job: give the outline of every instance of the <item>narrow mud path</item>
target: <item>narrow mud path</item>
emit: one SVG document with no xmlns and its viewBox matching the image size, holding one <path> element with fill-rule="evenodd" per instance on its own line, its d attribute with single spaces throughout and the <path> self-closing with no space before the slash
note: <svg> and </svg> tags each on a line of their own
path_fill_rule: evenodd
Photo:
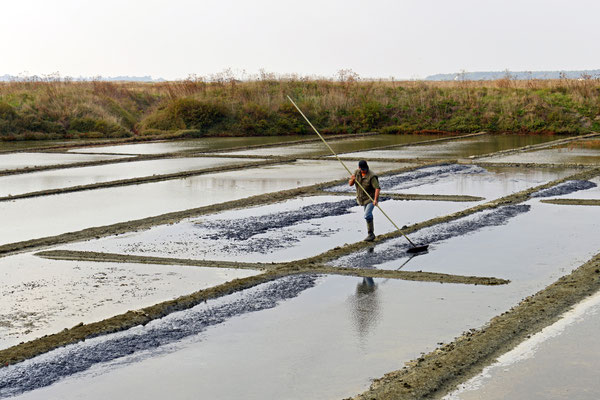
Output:
<svg viewBox="0 0 600 400">
<path fill-rule="evenodd" d="M 36 253 L 36 255 L 45 258 L 59 260 L 69 260 L 103 262 L 136 263 L 148 264 L 179 265 L 218 268 L 233 268 L 259 270 L 275 270 L 288 271 L 293 270 L 294 274 L 325 274 L 363 277 L 396 279 L 414 281 L 469 284 L 478 285 L 500 285 L 509 283 L 508 280 L 491 277 L 466 276 L 418 271 L 403 271 L 368 269 L 333 267 L 326 265 L 317 265 L 309 261 L 300 261 L 288 263 L 252 263 L 217 261 L 171 258 L 155 257 L 96 252 L 62 250 L 52 250 Z"/>
<path fill-rule="evenodd" d="M 600 206 L 600 199 L 549 199 L 547 200 L 541 200 L 541 202 L 550 204 L 561 205 L 573 205 L 596 206 Z"/>
</svg>

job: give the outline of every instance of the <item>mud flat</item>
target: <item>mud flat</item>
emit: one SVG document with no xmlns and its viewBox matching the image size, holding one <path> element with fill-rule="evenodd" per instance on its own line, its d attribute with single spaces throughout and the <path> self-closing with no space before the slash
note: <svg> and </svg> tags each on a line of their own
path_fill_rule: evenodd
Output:
<svg viewBox="0 0 600 400">
<path fill-rule="evenodd" d="M 548 142 L 556 139 L 556 137 L 551 135 L 481 135 L 437 143 L 406 146 L 395 149 L 391 148 L 387 149 L 369 151 L 353 152 L 344 156 L 355 158 L 363 158 L 368 160 L 377 159 L 411 159 L 415 158 L 426 159 L 450 159 L 463 158 L 531 145 Z"/>
<path fill-rule="evenodd" d="M 86 147 L 70 149 L 69 152 L 86 153 L 127 154 L 133 154 L 140 155 L 169 153 L 187 151 L 197 151 L 216 150 L 236 147 L 264 145 L 283 142 L 300 140 L 306 138 L 303 136 L 296 136 L 254 137 L 237 137 L 215 138 L 209 138 L 169 141 L 164 141 L 148 143 L 126 144 L 106 146 Z"/>
<path fill-rule="evenodd" d="M 419 356 L 419 351 L 434 349 L 439 341 L 446 341 L 472 326 L 479 326 L 499 311 L 490 302 L 490 290 L 502 292 L 502 288 L 479 287 L 433 283 L 419 283 L 380 279 L 370 280 L 353 277 L 301 275 L 288 277 L 206 303 L 132 330 L 88 340 L 0 370 L 0 382 L 4 383 L 3 394 L 29 392 L 15 398 L 31 399 L 40 398 L 48 399 L 83 396 L 90 399 L 112 398 L 135 390 L 136 396 L 158 399 L 168 395 L 183 398 L 202 394 L 208 398 L 242 398 L 253 399 L 276 398 L 340 398 L 351 395 L 368 387 L 371 378 L 397 367 L 400 362 Z"/>
<path fill-rule="evenodd" d="M 360 138 L 328 141 L 328 144 L 338 153 L 352 152 L 377 147 L 433 140 L 442 137 L 441 135 L 389 135 L 381 134 Z M 303 144 L 243 150 L 221 153 L 226 155 L 265 156 L 270 156 L 275 155 L 286 156 L 327 155 L 331 154 L 329 149 L 320 141 L 316 142 Z"/>
<path fill-rule="evenodd" d="M 353 196 L 311 196 L 263 206 L 223 212 L 164 226 L 158 226 L 146 231 L 78 243 L 63 247 L 67 249 L 135 255 L 246 262 L 287 262 L 314 256 L 338 246 L 362 240 L 366 233 L 362 207 L 358 206 Z M 386 200 L 381 202 L 381 206 L 392 219 L 399 223 L 408 225 L 468 208 L 471 202 L 408 201 Z M 377 209 L 375 213 L 378 234 L 395 231 L 394 227 Z"/>
<path fill-rule="evenodd" d="M 420 194 L 482 196 L 489 199 L 502 197 L 576 173 L 576 169 L 565 169 L 502 167 L 483 167 L 472 165 L 449 164 L 445 165 L 428 166 L 399 174 L 380 176 L 380 184 L 384 193 Z M 355 189 L 343 184 L 326 189 L 327 191 L 342 192 L 349 192 Z"/>
<path fill-rule="evenodd" d="M 27 193 L 105 182 L 129 179 L 155 175 L 172 174 L 188 171 L 247 163 L 248 159 L 230 158 L 187 157 L 183 158 L 138 161 L 125 164 L 110 164 L 95 166 L 42 171 L 19 175 L 0 176 L 0 197 L 20 195 Z"/>
<path fill-rule="evenodd" d="M 115 160 L 129 157 L 124 155 L 107 155 L 91 154 L 87 155 L 79 154 L 51 153 L 35 153 L 16 153 L 0 154 L 0 171 L 16 170 L 21 169 L 38 167 L 65 164 L 65 165 L 72 164 L 105 160 Z"/>
<path fill-rule="evenodd" d="M 234 279 L 255 275 L 255 271 L 221 268 L 205 268 L 178 266 L 126 264 L 122 263 L 47 260 L 28 254 L 0 258 L 0 291 L 2 300 L 0 304 L 0 348 L 4 348 L 83 323 L 98 321 L 129 310 L 148 306 L 205 288 L 219 285 Z"/>
<path fill-rule="evenodd" d="M 299 162 L 260 167 L 249 170 L 224 172 L 132 186 L 117 187 L 11 201 L 0 203 L 0 216 L 3 221 L 0 231 L 0 244 L 11 243 L 60 234 L 96 226 L 101 226 L 122 222 L 244 198 L 250 196 L 273 192 L 315 184 L 345 177 L 348 173 L 331 161 L 297 161 Z M 384 163 L 377 166 L 381 170 L 398 168 L 398 164 Z M 35 220 L 37 224 L 23 224 L 22 221 Z M 100 214 L 94 210 L 104 210 Z"/>
<path fill-rule="evenodd" d="M 459 389 L 444 397 L 445 400 L 496 399 L 534 400 L 559 399 L 590 399 L 600 397 L 600 384 L 597 373 L 600 363 L 598 356 L 600 349 L 600 339 L 597 333 L 600 329 L 600 293 L 596 293 L 575 306 L 572 310 L 565 313 L 560 320 L 542 330 L 499 358 L 497 362 L 484 369 L 482 373 L 459 386 Z"/>
<path fill-rule="evenodd" d="M 312 398 L 343 397 L 364 391 L 372 378 L 395 369 L 377 381 L 359 398 L 425 398 L 442 394 L 479 372 L 492 360 L 559 317 L 569 307 L 600 288 L 600 255 L 585 259 L 598 251 L 594 233 L 598 231 L 593 207 L 561 207 L 540 203 L 540 199 L 591 189 L 588 178 L 599 175 L 597 168 L 441 217 L 409 225 L 406 231 L 412 238 L 432 244 L 430 253 L 409 260 L 406 256 L 407 245 L 396 231 L 384 235 L 372 244 L 357 242 L 332 248 L 316 256 L 263 268 L 264 272 L 90 324 L 81 325 L 0 351 L 0 396 L 18 395 L 27 398 L 58 398 L 95 395 L 111 398 L 134 392 L 152 398 L 169 396 L 192 397 L 201 392 L 216 398 Z M 294 189 L 241 200 L 213 207 L 227 213 L 245 205 L 271 204 L 294 195 L 314 195 L 316 188 Z M 256 224 L 260 233 L 260 214 L 224 220 L 214 235 L 218 236 L 238 219 L 246 229 Z M 256 171 L 273 177 L 266 166 L 241 173 L 245 179 L 255 178 Z M 303 207 L 292 210 L 292 219 L 302 224 Z M 296 162 L 318 178 L 324 170 Z M 122 261 L 136 257 L 140 266 L 152 257 L 122 256 Z M 341 267 L 322 264 L 332 260 L 344 260 Z M 87 253 L 87 259 L 103 260 L 100 253 Z M 391 262 L 396 270 L 372 269 Z M 186 217 L 209 216 L 208 208 Z M 482 277 L 489 272 L 512 281 Z M 323 275 L 336 271 L 349 277 Z M 286 217 L 282 219 L 280 229 L 287 230 Z M 193 260 L 181 260 L 181 265 L 193 265 Z M 282 179 L 299 179 L 292 172 Z M 243 218 L 258 217 L 250 224 Z M 471 276 L 454 274 L 469 271 Z M 181 221 L 181 213 L 171 221 Z M 288 237 L 297 238 L 293 229 Z"/>
</svg>

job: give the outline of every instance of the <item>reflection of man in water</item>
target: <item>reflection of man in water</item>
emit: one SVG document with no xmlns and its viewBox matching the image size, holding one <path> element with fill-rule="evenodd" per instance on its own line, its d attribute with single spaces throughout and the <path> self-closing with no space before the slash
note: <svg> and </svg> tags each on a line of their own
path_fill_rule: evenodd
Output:
<svg viewBox="0 0 600 400">
<path fill-rule="evenodd" d="M 376 287 L 376 285 L 373 278 L 369 277 L 364 277 L 362 283 L 361 282 L 358 286 L 357 284 L 357 294 L 363 294 L 363 295 L 371 293 L 375 291 Z"/>
<path fill-rule="evenodd" d="M 366 190 L 362 190 L 359 185 L 356 185 L 357 195 L 357 203 L 364 207 L 364 217 L 367 223 L 367 230 L 368 234 L 364 241 L 373 241 L 375 238 L 374 230 L 373 211 L 374 207 L 378 204 L 378 201 L 380 190 L 378 179 L 374 172 L 370 170 L 366 161 L 361 159 L 358 164 L 359 168 L 355 172 L 349 179 L 349 185 L 352 186 L 357 182 Z M 373 200 L 372 202 L 369 197 L 370 196 Z M 369 195 L 369 196 L 365 193 L 366 191 Z"/>
<path fill-rule="evenodd" d="M 356 290 L 356 294 L 350 298 L 352 308 L 351 310 L 356 328 L 360 337 L 362 340 L 366 339 L 370 329 L 374 326 L 379 317 L 379 302 L 376 290 L 377 286 L 372 278 L 368 277 L 363 279 L 362 282 L 357 285 Z"/>
</svg>

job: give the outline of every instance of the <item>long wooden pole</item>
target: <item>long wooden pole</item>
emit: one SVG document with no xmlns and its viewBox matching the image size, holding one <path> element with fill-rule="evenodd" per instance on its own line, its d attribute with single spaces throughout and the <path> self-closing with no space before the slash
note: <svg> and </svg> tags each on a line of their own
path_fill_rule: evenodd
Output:
<svg viewBox="0 0 600 400">
<path fill-rule="evenodd" d="M 326 141 L 301 110 L 292 99 L 289 95 L 287 97 L 290 101 L 311 127 L 323 142 L 342 165 L 350 175 L 354 175 L 350 170 Z M 385 213 L 378 203 L 376 206 L 382 213 L 394 226 L 409 242 L 413 247 L 417 247 L 401 230 L 393 220 Z M 356 180 L 355 182 L 359 187 L 368 197 L 373 203 L 374 200 L 361 184 Z"/>
</svg>

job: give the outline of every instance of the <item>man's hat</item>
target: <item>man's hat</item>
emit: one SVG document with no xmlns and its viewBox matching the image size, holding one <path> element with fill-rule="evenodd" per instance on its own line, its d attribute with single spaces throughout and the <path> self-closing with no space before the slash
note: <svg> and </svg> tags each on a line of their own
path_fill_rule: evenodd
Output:
<svg viewBox="0 0 600 400">
<path fill-rule="evenodd" d="M 360 160 L 358 164 L 359 168 L 364 171 L 367 171 L 369 168 L 367 162 L 364 160 Z"/>
</svg>

